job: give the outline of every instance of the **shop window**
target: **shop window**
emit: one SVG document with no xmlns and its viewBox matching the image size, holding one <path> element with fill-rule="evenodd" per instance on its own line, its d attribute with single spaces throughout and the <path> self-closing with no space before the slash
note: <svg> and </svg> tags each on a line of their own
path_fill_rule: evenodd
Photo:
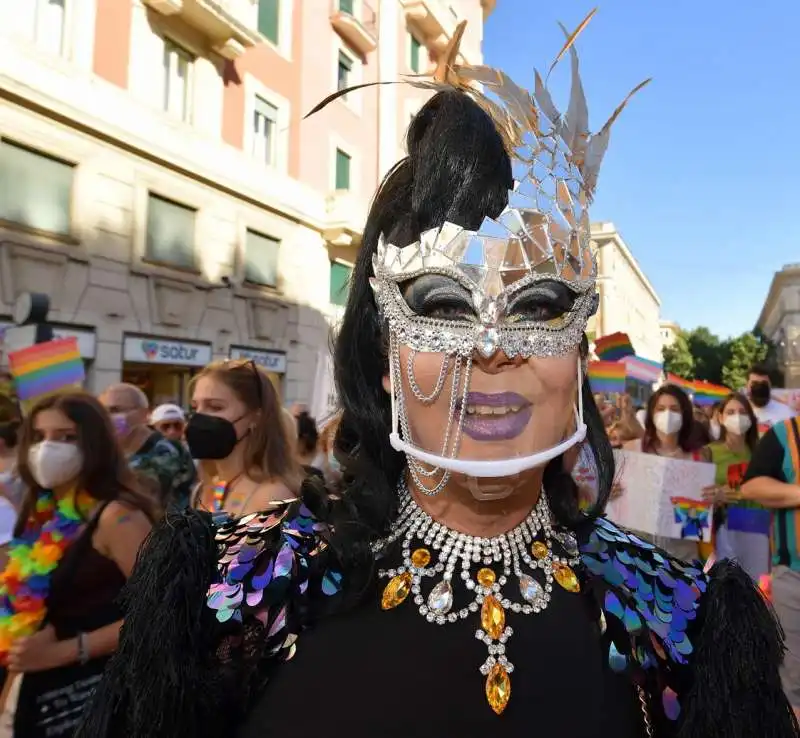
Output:
<svg viewBox="0 0 800 738">
<path fill-rule="evenodd" d="M 246 235 L 244 262 L 244 277 L 247 282 L 265 286 L 276 287 L 278 282 L 278 262 L 280 247 L 280 240 L 248 229 Z"/>
<path fill-rule="evenodd" d="M 257 95 L 255 102 L 254 118 L 253 153 L 256 158 L 270 166 L 275 166 L 277 159 L 277 151 L 278 108 Z"/>
<path fill-rule="evenodd" d="M 349 290 L 349 286 L 352 270 L 352 266 L 337 262 L 332 262 L 330 272 L 330 302 L 335 305 L 343 307 L 346 303 Z"/>
<path fill-rule="evenodd" d="M 409 50 L 409 66 L 414 73 L 421 73 L 421 55 L 422 43 L 411 33 L 409 33 L 409 41 L 410 45 Z"/>
<path fill-rule="evenodd" d="M 196 210 L 150 193 L 148 200 L 146 245 L 146 258 L 155 262 L 187 269 L 195 269 L 196 265 L 194 244 L 195 240 L 195 226 Z"/>
<path fill-rule="evenodd" d="M 194 59 L 193 55 L 168 39 L 164 39 L 163 65 L 164 69 L 163 106 L 166 112 L 182 121 L 189 122 L 191 115 L 191 96 L 192 74 Z"/>
<path fill-rule="evenodd" d="M 65 235 L 69 234 L 72 185 L 75 166 L 3 139 L 0 142 L 0 219 L 23 225 L 35 229 Z"/>
<path fill-rule="evenodd" d="M 279 41 L 280 5 L 281 0 L 258 0 L 258 31 L 274 44 L 278 45 Z"/>
<path fill-rule="evenodd" d="M 337 89 L 340 90 L 346 89 L 352 85 L 351 79 L 353 66 L 353 60 L 345 53 L 339 50 L 338 59 L 337 82 Z"/>
<path fill-rule="evenodd" d="M 336 151 L 335 170 L 335 190 L 350 190 L 351 184 L 351 169 L 352 157 L 337 147 Z"/>
<path fill-rule="evenodd" d="M 354 0 L 339 0 L 339 8 L 340 12 L 350 15 L 354 15 Z"/>
</svg>

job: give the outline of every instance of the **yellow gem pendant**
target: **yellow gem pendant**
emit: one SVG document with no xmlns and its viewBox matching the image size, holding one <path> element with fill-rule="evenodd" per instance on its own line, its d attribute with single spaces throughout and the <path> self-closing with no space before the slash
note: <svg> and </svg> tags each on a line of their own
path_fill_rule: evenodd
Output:
<svg viewBox="0 0 800 738">
<path fill-rule="evenodd" d="M 382 595 L 381 606 L 383 610 L 389 610 L 394 608 L 401 604 L 407 598 L 411 591 L 412 576 L 410 572 L 404 572 L 391 579 L 385 588 Z"/>
<path fill-rule="evenodd" d="M 506 709 L 511 695 L 511 682 L 510 677 L 505 667 L 497 662 L 490 670 L 485 683 L 485 692 L 487 701 L 494 712 L 499 716 Z"/>
<path fill-rule="evenodd" d="M 580 592 L 580 584 L 577 576 L 573 570 L 567 565 L 555 562 L 553 564 L 553 576 L 560 586 L 569 592 L 576 593 Z"/>
<path fill-rule="evenodd" d="M 481 609 L 481 626 L 488 636 L 493 640 L 499 639 L 503 632 L 505 627 L 505 611 L 501 604 L 493 595 L 489 595 L 484 600 Z"/>
</svg>

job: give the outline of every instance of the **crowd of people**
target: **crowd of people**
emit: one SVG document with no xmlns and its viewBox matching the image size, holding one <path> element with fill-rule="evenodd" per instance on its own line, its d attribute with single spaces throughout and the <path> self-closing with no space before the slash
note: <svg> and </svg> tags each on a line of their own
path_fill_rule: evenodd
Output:
<svg viewBox="0 0 800 738">
<path fill-rule="evenodd" d="M 624 395 L 613 405 L 593 395 L 586 371 L 590 350 L 585 327 L 599 300 L 587 212 L 615 114 L 598 135 L 592 137 L 573 44 L 590 15 L 561 49 L 572 56 L 573 85 L 567 115 L 560 115 L 538 75 L 530 94 L 493 69 L 457 66 L 462 23 L 436 65 L 432 95 L 408 127 L 405 157 L 387 174 L 371 205 L 334 351 L 339 413 L 321 427 L 299 407 L 287 412 L 268 377 L 251 360 L 211 363 L 194 377 L 189 414 L 174 405 L 150 408 L 146 395 L 131 385 L 110 386 L 98 398 L 73 390 L 46 396 L 0 433 L 0 475 L 15 519 L 0 580 L 0 661 L 16 738 L 199 738 L 339 735 L 388 738 L 541 734 L 569 738 L 788 738 L 800 736 L 797 516 L 800 499 L 800 425 L 796 418 L 777 422 L 755 442 L 769 405 L 769 386 L 756 368 L 744 393 L 732 394 L 711 411 L 695 408 L 683 390 L 666 383 L 638 411 Z M 642 494 L 619 484 L 613 445 L 622 451 L 716 464 L 721 473 L 704 494 L 717 505 L 712 550 L 624 529 L 604 514 L 611 497 Z M 741 505 L 757 505 L 772 521 L 772 561 L 745 557 L 730 524 Z M 755 582 L 764 565 L 770 570 L 775 612 Z"/>
</svg>

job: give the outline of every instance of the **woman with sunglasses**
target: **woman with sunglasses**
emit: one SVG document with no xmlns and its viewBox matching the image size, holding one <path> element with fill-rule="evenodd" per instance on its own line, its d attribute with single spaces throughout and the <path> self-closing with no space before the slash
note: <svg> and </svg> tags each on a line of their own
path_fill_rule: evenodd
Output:
<svg viewBox="0 0 800 738">
<path fill-rule="evenodd" d="M 294 450 L 295 439 L 288 438 L 277 393 L 266 375 L 258 369 L 253 361 L 221 361 L 205 368 L 194 380 L 192 404 L 193 412 L 186 425 L 185 437 L 193 458 L 201 462 L 203 480 L 195 496 L 195 506 L 215 513 L 224 512 L 237 516 L 266 509 L 273 501 L 295 498 L 303 475 Z"/>
</svg>

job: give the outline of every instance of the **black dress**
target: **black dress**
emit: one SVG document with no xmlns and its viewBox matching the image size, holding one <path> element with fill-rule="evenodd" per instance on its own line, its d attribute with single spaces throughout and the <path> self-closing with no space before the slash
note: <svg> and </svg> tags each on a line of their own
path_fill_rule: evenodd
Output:
<svg viewBox="0 0 800 738">
<path fill-rule="evenodd" d="M 486 646 L 474 638 L 480 614 L 442 626 L 427 622 L 410 599 L 394 609 L 383 612 L 379 606 L 384 579 L 364 597 L 364 604 L 354 612 L 329 618 L 304 634 L 294 657 L 275 671 L 237 738 L 315 737 L 332 733 L 357 738 L 482 738 L 489 736 L 543 736 L 565 738 L 640 738 L 646 737 L 641 702 L 629 679 L 611 672 L 604 659 L 596 611 L 585 594 L 573 594 L 555 586 L 550 604 L 542 613 L 529 615 L 508 613 L 507 623 L 515 630 L 507 648 L 513 664 L 511 700 L 502 715 L 496 715 L 487 703 L 479 667 L 486 657 Z M 457 602 L 467 597 L 466 592 L 459 592 L 455 581 Z"/>
<path fill-rule="evenodd" d="M 117 601 L 126 579 L 116 564 L 96 550 L 91 542 L 104 505 L 97 512 L 67 551 L 52 575 L 51 587 L 47 602 L 47 624 L 54 626 L 58 640 L 74 639 L 81 632 L 90 632 L 120 620 L 122 613 Z M 84 664 L 71 664 L 51 670 L 26 674 L 22 677 L 14 721 L 14 738 L 70 738 L 78 726 L 87 700 L 101 679 L 109 657 L 101 657 Z"/>
</svg>

